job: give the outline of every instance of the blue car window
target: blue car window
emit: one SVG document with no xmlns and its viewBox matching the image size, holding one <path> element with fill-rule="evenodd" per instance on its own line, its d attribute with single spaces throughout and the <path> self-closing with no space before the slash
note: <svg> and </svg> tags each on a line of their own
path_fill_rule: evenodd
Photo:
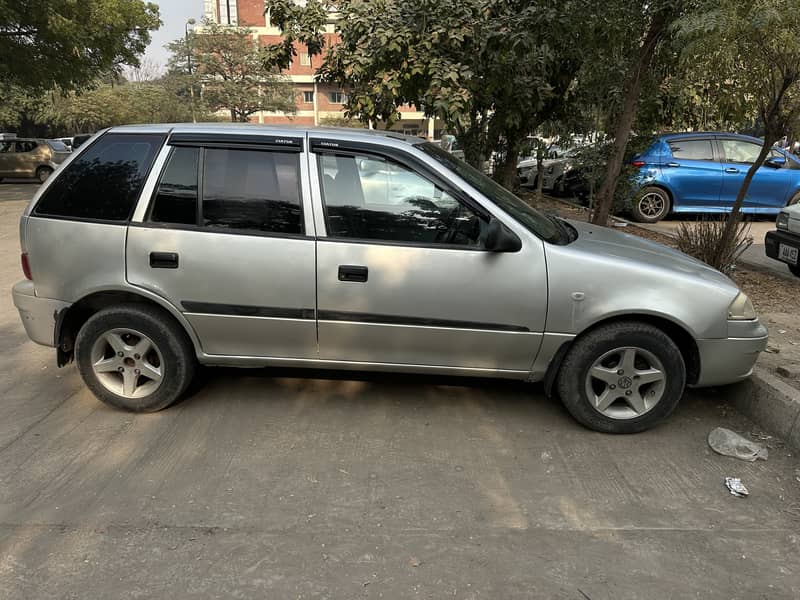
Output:
<svg viewBox="0 0 800 600">
<path fill-rule="evenodd" d="M 711 161 L 713 157 L 712 145 L 710 140 L 672 140 L 669 144 L 673 157 L 677 159 Z"/>
</svg>

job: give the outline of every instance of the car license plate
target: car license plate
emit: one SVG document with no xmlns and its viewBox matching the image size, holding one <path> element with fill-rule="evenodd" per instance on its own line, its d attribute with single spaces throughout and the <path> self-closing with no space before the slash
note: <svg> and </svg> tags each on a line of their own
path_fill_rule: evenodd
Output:
<svg viewBox="0 0 800 600">
<path fill-rule="evenodd" d="M 797 265 L 798 261 L 798 248 L 797 248 L 780 243 L 779 246 L 779 254 L 778 252 L 779 259 L 783 261 L 793 265 Z"/>
</svg>

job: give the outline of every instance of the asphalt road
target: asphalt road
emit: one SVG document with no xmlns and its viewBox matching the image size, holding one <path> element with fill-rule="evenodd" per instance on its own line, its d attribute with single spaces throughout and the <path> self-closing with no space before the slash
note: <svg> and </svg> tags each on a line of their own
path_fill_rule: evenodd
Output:
<svg viewBox="0 0 800 600">
<path fill-rule="evenodd" d="M 768 462 L 746 463 L 712 454 L 704 440 L 713 427 L 726 426 L 748 434 L 754 426 L 726 405 L 726 391 L 688 395 L 666 425 L 636 436 L 608 436 L 587 431 L 572 421 L 557 401 L 544 399 L 538 386 L 502 382 L 380 376 L 362 377 L 255 370 L 207 370 L 193 395 L 174 408 L 152 415 L 132 415 L 104 407 L 84 388 L 73 365 L 57 370 L 53 351 L 27 341 L 7 290 L 20 275 L 16 226 L 24 202 L 2 202 L 0 208 L 0 417 L 0 598 L 423 598 L 703 599 L 800 598 L 800 461 L 773 439 Z M 724 476 L 740 476 L 752 493 L 748 499 L 734 499 L 723 486 Z"/>
</svg>

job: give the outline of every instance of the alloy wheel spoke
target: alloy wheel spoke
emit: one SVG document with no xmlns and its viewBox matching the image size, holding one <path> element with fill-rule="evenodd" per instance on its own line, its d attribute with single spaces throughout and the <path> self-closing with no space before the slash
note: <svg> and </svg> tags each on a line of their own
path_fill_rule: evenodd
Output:
<svg viewBox="0 0 800 600">
<path fill-rule="evenodd" d="M 155 382 L 160 382 L 162 378 L 162 372 L 160 367 L 156 367 L 146 362 L 141 363 L 141 375 Z"/>
<path fill-rule="evenodd" d="M 117 333 L 113 332 L 109 332 L 104 335 L 106 341 L 117 354 L 124 351 L 126 345 L 122 339 L 121 335 Z"/>
<path fill-rule="evenodd" d="M 143 336 L 137 344 L 133 348 L 133 352 L 143 357 L 147 354 L 152 347 L 152 343 L 150 339 Z"/>
<path fill-rule="evenodd" d="M 602 381 L 608 384 L 616 384 L 618 380 L 618 376 L 616 370 L 597 365 L 591 368 L 590 375 L 594 378 Z"/>
<path fill-rule="evenodd" d="M 139 376 L 134 373 L 133 369 L 127 367 L 123 372 L 123 395 L 128 396 L 133 396 L 136 390 L 137 385 Z"/>
<path fill-rule="evenodd" d="M 645 400 L 642 396 L 638 390 L 633 390 L 631 394 L 624 396 L 625 400 L 631 408 L 638 414 L 644 413 L 647 409 Z"/>
<path fill-rule="evenodd" d="M 110 358 L 102 358 L 94 363 L 93 367 L 96 372 L 101 373 L 117 371 L 120 365 L 120 363 L 116 355 Z"/>
<path fill-rule="evenodd" d="M 597 410 L 601 412 L 607 410 L 610 405 L 618 398 L 618 395 L 608 388 L 607 388 L 596 398 L 595 403 Z"/>
<path fill-rule="evenodd" d="M 627 348 L 622 352 L 622 356 L 618 368 L 624 371 L 624 374 L 632 376 L 635 372 L 635 366 L 636 350 L 632 348 Z"/>
<path fill-rule="evenodd" d="M 643 370 L 639 370 L 635 371 L 637 378 L 638 384 L 641 385 L 652 383 L 664 380 L 664 373 L 660 370 L 653 368 Z"/>
</svg>

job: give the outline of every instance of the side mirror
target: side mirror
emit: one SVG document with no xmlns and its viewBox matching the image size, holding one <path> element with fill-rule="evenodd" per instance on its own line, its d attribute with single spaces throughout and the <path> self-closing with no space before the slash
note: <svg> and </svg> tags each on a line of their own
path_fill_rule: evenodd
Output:
<svg viewBox="0 0 800 600">
<path fill-rule="evenodd" d="M 765 161 L 766 165 L 773 168 L 779 168 L 783 167 L 786 163 L 786 158 L 783 156 L 778 157 L 776 156 Z"/>
<path fill-rule="evenodd" d="M 484 244 L 485 249 L 492 252 L 518 252 L 521 248 L 521 240 L 510 230 L 498 220 L 492 217 L 489 223 Z"/>
</svg>

